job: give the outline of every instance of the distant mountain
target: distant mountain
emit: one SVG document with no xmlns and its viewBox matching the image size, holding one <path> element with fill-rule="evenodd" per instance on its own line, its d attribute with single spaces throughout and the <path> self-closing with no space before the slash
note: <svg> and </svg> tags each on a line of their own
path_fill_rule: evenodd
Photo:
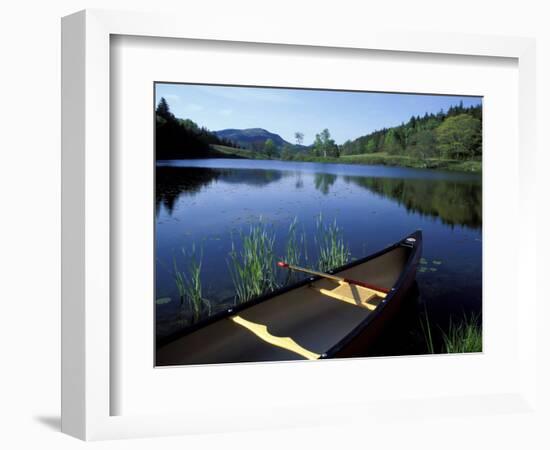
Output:
<svg viewBox="0 0 550 450">
<path fill-rule="evenodd" d="M 212 132 L 221 139 L 228 140 L 238 145 L 246 148 L 255 150 L 263 148 L 265 143 L 268 139 L 272 140 L 277 148 L 281 149 L 285 144 L 292 145 L 283 139 L 280 135 L 273 133 L 261 128 L 251 128 L 247 129 L 226 129 Z"/>
</svg>

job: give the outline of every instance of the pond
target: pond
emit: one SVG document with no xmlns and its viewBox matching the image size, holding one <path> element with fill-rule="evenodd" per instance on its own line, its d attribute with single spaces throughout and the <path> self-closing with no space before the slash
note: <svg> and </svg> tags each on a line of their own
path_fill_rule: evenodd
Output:
<svg viewBox="0 0 550 450">
<path fill-rule="evenodd" d="M 156 169 L 156 338 L 166 337 L 188 325 L 175 280 L 175 268 L 185 272 L 191 254 L 202 261 L 201 279 L 204 298 L 208 299 L 214 312 L 227 306 L 235 294 L 229 255 L 234 245 L 239 250 L 241 235 L 259 223 L 267 227 L 275 238 L 274 249 L 278 258 L 283 257 L 290 224 L 294 221 L 305 238 L 304 251 L 313 262 L 316 254 L 315 227 L 320 216 L 326 223 L 336 222 L 352 259 L 361 258 L 399 240 L 416 229 L 423 230 L 424 243 L 423 258 L 417 274 L 417 288 L 411 294 L 407 307 L 368 355 L 400 355 L 426 353 L 426 343 L 421 324 L 427 313 L 432 329 L 446 331 L 450 322 L 475 313 L 481 320 L 482 300 L 482 188 L 480 174 L 375 166 L 276 161 L 264 160 L 205 159 L 191 160 L 158 161 Z"/>
</svg>

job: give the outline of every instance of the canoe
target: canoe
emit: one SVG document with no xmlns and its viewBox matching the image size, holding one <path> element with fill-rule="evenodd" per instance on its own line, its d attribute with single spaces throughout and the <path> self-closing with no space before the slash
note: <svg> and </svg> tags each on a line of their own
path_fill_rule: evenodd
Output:
<svg viewBox="0 0 550 450">
<path fill-rule="evenodd" d="M 247 303 L 231 308 L 216 315 L 168 341 L 158 343 L 155 358 L 156 366 L 245 362 L 304 360 L 363 356 L 400 308 L 414 282 L 422 250 L 422 234 L 419 230 L 383 250 L 329 272 L 352 282 L 340 282 L 321 276 L 313 276 Z M 376 288 L 367 288 L 353 282 L 357 280 Z"/>
</svg>

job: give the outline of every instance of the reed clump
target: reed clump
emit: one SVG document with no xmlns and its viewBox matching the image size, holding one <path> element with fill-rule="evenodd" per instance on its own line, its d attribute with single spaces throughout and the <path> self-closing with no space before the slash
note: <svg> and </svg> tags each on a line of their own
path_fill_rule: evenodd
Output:
<svg viewBox="0 0 550 450">
<path fill-rule="evenodd" d="M 307 266 L 308 256 L 306 241 L 306 236 L 304 231 L 298 229 L 298 222 L 297 217 L 294 217 L 290 224 L 288 229 L 287 240 L 285 247 L 284 256 L 282 260 L 291 265 L 298 266 L 302 265 Z M 302 275 L 287 269 L 283 284 L 288 284 L 299 279 L 304 276 Z"/>
<path fill-rule="evenodd" d="M 343 230 L 337 225 L 336 220 L 328 224 L 324 222 L 322 213 L 316 219 L 316 226 L 315 241 L 317 245 L 318 253 L 318 257 L 317 266 L 320 271 L 326 272 L 349 262 L 351 254 L 348 246 L 344 243 Z"/>
<path fill-rule="evenodd" d="M 177 264 L 175 256 L 173 261 L 174 277 L 180 300 L 180 305 L 181 309 L 185 309 L 186 304 L 191 314 L 191 322 L 196 323 L 200 320 L 202 316 L 211 314 L 211 303 L 203 297 L 202 283 L 201 280 L 202 262 L 203 256 L 202 249 L 198 252 L 193 244 L 191 251 L 187 253 L 185 249 L 182 250 L 184 257 L 188 263 L 185 271 L 180 271 Z"/>
<path fill-rule="evenodd" d="M 469 316 L 464 315 L 463 321 L 457 322 L 450 322 L 448 333 L 443 333 L 443 344 L 444 348 L 447 353 L 463 353 L 482 352 L 482 330 L 479 324 L 479 317 L 473 314 Z"/>
<path fill-rule="evenodd" d="M 272 230 L 267 227 L 265 223 L 260 222 L 259 224 L 251 225 L 247 233 L 241 233 L 241 250 L 237 251 L 234 240 L 232 243 L 232 248 L 229 254 L 229 267 L 235 290 L 236 303 L 243 303 L 270 291 L 274 290 L 277 286 L 275 272 L 275 256 L 274 252 L 275 236 Z"/>
<path fill-rule="evenodd" d="M 479 316 L 475 314 L 466 315 L 459 321 L 454 321 L 450 318 L 448 331 L 446 332 L 440 329 L 440 333 L 442 342 L 439 352 L 437 352 L 435 346 L 428 315 L 425 307 L 423 318 L 419 319 L 426 345 L 426 352 L 432 354 L 437 353 L 474 353 L 482 351 L 482 329 L 480 323 Z"/>
<path fill-rule="evenodd" d="M 228 255 L 227 261 L 234 288 L 234 304 L 240 304 L 270 292 L 282 286 L 298 280 L 305 275 L 287 269 L 282 272 L 277 268 L 275 255 L 276 235 L 272 227 L 263 222 L 260 217 L 260 222 L 250 226 L 247 230 L 240 232 L 237 238 L 231 237 L 231 249 Z M 314 240 L 317 258 L 310 263 L 305 231 L 300 226 L 296 217 L 290 222 L 285 243 L 280 245 L 283 260 L 290 265 L 317 268 L 322 271 L 332 270 L 349 262 L 351 254 L 348 247 L 344 242 L 343 231 L 335 221 L 326 224 L 320 214 L 316 219 Z M 204 298 L 201 277 L 203 258 L 202 248 L 198 252 L 194 245 L 189 252 L 181 249 L 187 264 L 184 271 L 179 269 L 175 257 L 173 263 L 174 278 L 180 299 L 181 310 L 189 316 L 193 324 L 212 314 L 212 303 Z M 219 310 L 220 304 L 215 308 Z"/>
</svg>

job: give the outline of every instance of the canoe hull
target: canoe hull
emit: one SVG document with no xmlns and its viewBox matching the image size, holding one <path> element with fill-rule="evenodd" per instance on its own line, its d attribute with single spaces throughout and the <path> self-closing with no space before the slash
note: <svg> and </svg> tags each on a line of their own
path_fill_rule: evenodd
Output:
<svg viewBox="0 0 550 450">
<path fill-rule="evenodd" d="M 403 286 L 390 300 L 379 314 L 371 319 L 358 334 L 339 350 L 334 352 L 331 358 L 343 358 L 368 356 L 368 351 L 376 344 L 388 325 L 392 322 L 402 309 L 405 303 L 410 297 L 410 293 L 415 282 L 416 276 L 416 268 L 412 268 L 403 281 Z"/>
<path fill-rule="evenodd" d="M 403 307 L 403 303 L 409 298 L 409 294 L 415 282 L 417 269 L 422 253 L 422 232 L 418 230 L 393 246 L 394 249 L 403 246 L 409 247 L 411 251 L 400 275 L 382 304 L 377 307 L 375 311 L 353 330 L 344 339 L 325 354 L 322 358 L 343 358 L 367 356 L 369 349 L 373 347 L 382 333 Z M 371 257 L 376 260 L 377 255 Z"/>
</svg>

